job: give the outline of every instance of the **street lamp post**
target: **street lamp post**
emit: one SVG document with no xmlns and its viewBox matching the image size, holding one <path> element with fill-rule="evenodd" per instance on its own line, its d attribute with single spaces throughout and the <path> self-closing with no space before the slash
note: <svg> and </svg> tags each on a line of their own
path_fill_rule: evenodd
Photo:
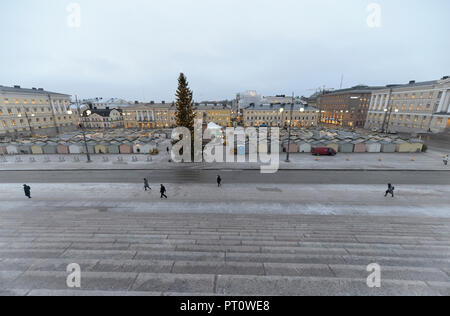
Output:
<svg viewBox="0 0 450 316">
<path fill-rule="evenodd" d="M 282 126 L 282 115 L 284 111 L 284 108 L 281 107 L 279 111 L 280 112 L 278 120 L 279 122 L 278 126 L 281 128 Z"/>
<path fill-rule="evenodd" d="M 292 116 L 294 108 L 294 104 L 295 100 L 294 94 L 293 92 L 292 99 L 290 114 L 290 118 L 288 124 L 289 122 L 288 131 L 288 146 L 287 151 L 286 162 L 289 163 L 290 161 L 290 148 L 291 134 Z"/>
<path fill-rule="evenodd" d="M 83 120 L 83 116 L 81 112 L 80 113 L 80 108 L 77 97 L 76 98 L 76 102 L 79 113 L 81 120 L 79 124 L 79 128 L 80 127 L 82 131 L 85 148 L 87 159 L 87 163 L 91 163 L 92 162 L 87 142 L 86 136 L 86 132 Z M 92 111 L 88 110 L 85 112 L 88 118 L 91 113 L 91 112 Z M 71 112 L 73 111 L 68 111 L 68 113 Z"/>
<path fill-rule="evenodd" d="M 85 148 L 87 157 L 87 163 L 91 163 L 91 157 L 90 155 L 88 146 L 86 136 L 86 131 L 83 122 L 80 122 L 80 126 L 82 131 L 84 143 L 85 144 Z"/>
<path fill-rule="evenodd" d="M 386 128 L 386 129 L 388 135 L 390 131 L 390 127 L 392 116 L 392 111 L 393 113 L 392 108 L 394 106 L 391 106 L 391 107 L 388 120 Z M 397 114 L 399 111 L 399 109 L 397 108 L 393 111 Z"/>
</svg>

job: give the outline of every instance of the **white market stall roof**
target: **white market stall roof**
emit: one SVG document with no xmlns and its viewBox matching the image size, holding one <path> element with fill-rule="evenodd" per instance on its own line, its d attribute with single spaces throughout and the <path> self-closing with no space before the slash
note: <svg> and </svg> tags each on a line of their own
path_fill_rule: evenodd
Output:
<svg viewBox="0 0 450 316">
<path fill-rule="evenodd" d="M 213 122 L 209 122 L 207 128 L 210 129 L 222 129 L 222 127 Z"/>
</svg>

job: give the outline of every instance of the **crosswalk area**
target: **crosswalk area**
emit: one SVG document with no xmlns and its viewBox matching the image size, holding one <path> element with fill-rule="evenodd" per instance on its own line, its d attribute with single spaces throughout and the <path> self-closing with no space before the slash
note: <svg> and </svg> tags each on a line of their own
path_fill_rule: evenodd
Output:
<svg viewBox="0 0 450 316">
<path fill-rule="evenodd" d="M 101 209 L 80 210 L 76 211 L 0 211 L 0 295 L 29 295 L 33 296 L 62 295 L 141 295 L 145 296 L 178 295 L 224 295 L 228 296 L 287 295 L 450 295 L 450 219 L 420 217 L 245 214 L 159 214 L 107 212 Z M 81 267 L 81 288 L 69 288 L 67 266 L 74 262 Z M 374 263 L 381 267 L 381 288 L 369 288 L 367 266 Z"/>
</svg>

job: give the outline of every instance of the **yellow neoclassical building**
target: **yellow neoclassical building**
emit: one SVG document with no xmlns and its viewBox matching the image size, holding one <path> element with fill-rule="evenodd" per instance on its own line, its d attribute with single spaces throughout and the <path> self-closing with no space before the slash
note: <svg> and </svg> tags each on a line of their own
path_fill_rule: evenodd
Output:
<svg viewBox="0 0 450 316">
<path fill-rule="evenodd" d="M 124 124 L 125 128 L 138 129 L 165 128 L 171 128 L 176 127 L 176 105 L 173 103 L 141 103 L 122 108 L 124 116 Z M 231 122 L 231 108 L 226 106 L 213 104 L 209 105 L 205 104 L 196 104 L 194 108 L 197 118 L 203 118 L 204 122 L 208 123 L 213 122 L 219 125 L 226 127 L 230 126 Z"/>
<path fill-rule="evenodd" d="M 383 89 L 372 92 L 369 110 L 365 127 L 369 129 L 387 132 L 422 133 L 430 132 L 437 133 L 442 132 L 450 128 L 450 77 L 444 77 L 440 80 L 424 82 L 418 82 L 412 81 L 407 84 L 387 86 Z"/>
<path fill-rule="evenodd" d="M 290 125 L 294 127 L 317 127 L 319 114 L 317 109 L 313 107 L 310 107 L 304 104 L 295 104 L 292 108 L 292 113 L 290 104 L 263 104 L 261 105 L 253 105 L 248 107 L 243 110 L 243 119 L 245 127 L 256 127 L 260 126 L 275 127 L 285 127 Z"/>
<path fill-rule="evenodd" d="M 70 99 L 70 95 L 63 94 L 47 91 L 41 88 L 24 89 L 19 86 L 10 87 L 0 86 L 0 136 L 6 136 L 17 137 L 34 135 L 51 136 L 66 132 L 74 131 L 77 127 L 79 119 L 79 114 L 76 109 L 71 109 Z"/>
</svg>

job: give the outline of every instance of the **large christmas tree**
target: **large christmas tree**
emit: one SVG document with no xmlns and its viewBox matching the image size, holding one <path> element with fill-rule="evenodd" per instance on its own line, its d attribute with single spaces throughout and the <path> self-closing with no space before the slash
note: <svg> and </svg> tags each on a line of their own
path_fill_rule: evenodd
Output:
<svg viewBox="0 0 450 316">
<path fill-rule="evenodd" d="M 189 129 L 193 133 L 194 129 L 194 125 L 195 113 L 193 105 L 193 92 L 189 89 L 189 85 L 186 76 L 182 73 L 181 73 L 178 80 L 178 88 L 176 94 L 177 99 L 176 104 L 176 122 L 178 127 L 185 127 Z"/>
</svg>

